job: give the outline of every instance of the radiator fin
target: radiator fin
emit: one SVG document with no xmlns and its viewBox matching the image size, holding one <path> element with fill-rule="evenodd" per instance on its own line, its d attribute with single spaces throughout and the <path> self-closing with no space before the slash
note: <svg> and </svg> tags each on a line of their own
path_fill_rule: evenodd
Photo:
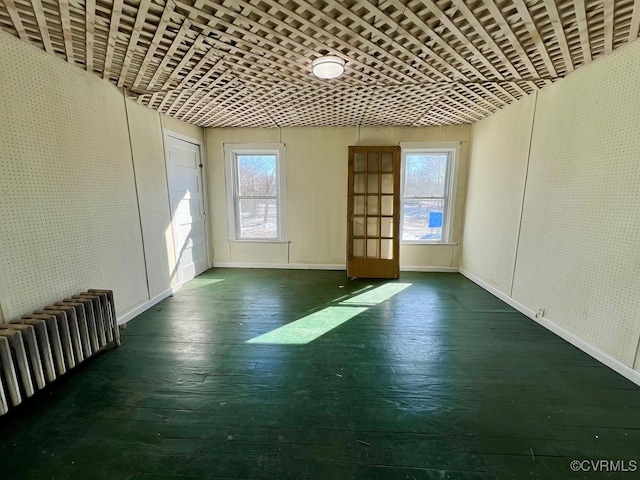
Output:
<svg viewBox="0 0 640 480">
<path fill-rule="evenodd" d="M 120 346 L 120 334 L 117 322 L 113 291 L 95 289 L 83 292 L 7 323 L 0 323 L 0 415 L 6 414 L 26 398 L 33 396 L 37 390 L 41 390 L 73 368 L 109 345 Z"/>
</svg>

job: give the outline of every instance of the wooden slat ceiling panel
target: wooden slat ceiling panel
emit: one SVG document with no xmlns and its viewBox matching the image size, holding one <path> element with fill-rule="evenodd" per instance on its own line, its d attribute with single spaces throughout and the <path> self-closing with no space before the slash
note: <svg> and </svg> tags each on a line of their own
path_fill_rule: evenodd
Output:
<svg viewBox="0 0 640 480">
<path fill-rule="evenodd" d="M 0 29 L 114 83 L 140 103 L 187 122 L 206 127 L 363 126 L 419 126 L 473 123 L 605 54 L 636 40 L 640 29 L 640 0 L 251 0 L 0 0 Z M 347 72 L 337 80 L 320 80 L 311 75 L 311 60 L 328 53 L 345 59 Z"/>
</svg>

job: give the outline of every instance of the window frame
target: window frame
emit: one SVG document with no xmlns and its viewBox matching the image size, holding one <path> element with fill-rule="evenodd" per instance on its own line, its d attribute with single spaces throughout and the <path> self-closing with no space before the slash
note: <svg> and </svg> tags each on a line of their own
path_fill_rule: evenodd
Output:
<svg viewBox="0 0 640 480">
<path fill-rule="evenodd" d="M 285 242 L 287 237 L 286 228 L 286 152 L 285 145 L 281 143 L 230 144 L 224 143 L 226 189 L 227 193 L 227 207 L 229 240 L 240 242 L 259 242 L 270 243 Z M 277 209 L 277 236 L 268 238 L 254 237 L 241 237 L 240 206 L 240 200 L 250 198 L 246 196 L 241 196 L 239 190 L 239 178 L 237 157 L 244 155 L 276 155 L 276 194 L 275 198 Z M 257 198 L 273 198 L 269 197 L 255 197 Z"/>
<path fill-rule="evenodd" d="M 400 218 L 400 243 L 410 245 L 444 245 L 452 243 L 453 228 L 458 170 L 461 142 L 401 142 L 401 178 L 400 195 L 401 199 Z M 447 153 L 448 157 L 444 189 L 444 197 L 405 197 L 404 191 L 405 187 L 406 159 L 407 155 L 417 153 Z M 405 199 L 438 199 L 443 198 L 443 222 L 441 240 L 422 239 L 403 240 L 404 211 Z"/>
</svg>

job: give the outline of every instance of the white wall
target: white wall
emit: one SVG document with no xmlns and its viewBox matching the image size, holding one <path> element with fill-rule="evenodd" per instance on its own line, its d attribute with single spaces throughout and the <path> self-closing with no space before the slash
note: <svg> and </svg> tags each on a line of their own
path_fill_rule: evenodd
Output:
<svg viewBox="0 0 640 480">
<path fill-rule="evenodd" d="M 4 319 L 10 319 L 87 288 L 114 289 L 119 318 L 126 319 L 149 304 L 150 298 L 169 293 L 174 269 L 171 246 L 166 242 L 171 236 L 160 114 L 124 99 L 122 92 L 107 82 L 0 31 L 0 199 L 0 306 Z M 172 120 L 163 119 L 172 129 L 202 136 L 203 130 Z"/>
<path fill-rule="evenodd" d="M 370 128 L 344 127 L 261 129 L 206 129 L 209 176 L 210 210 L 213 216 L 212 229 L 214 265 L 244 265 L 267 264 L 281 266 L 310 266 L 314 268 L 344 268 L 346 252 L 347 173 L 349 145 L 395 145 L 402 141 L 424 141 L 462 142 L 453 237 L 454 242 L 459 242 L 462 232 L 470 125 L 448 127 L 416 128 Z M 225 143 L 281 143 L 286 144 L 287 157 L 286 174 L 288 243 L 272 243 L 234 242 L 228 240 L 227 203 L 225 180 L 225 165 L 223 147 Z M 459 247 L 454 245 L 401 245 L 400 256 L 401 268 L 421 268 L 425 269 L 458 268 Z"/>
<path fill-rule="evenodd" d="M 543 324 L 637 381 L 640 377 L 628 371 L 633 368 L 640 371 L 637 352 L 640 335 L 640 101 L 637 80 L 640 75 L 640 42 L 636 42 L 577 71 L 539 92 L 537 96 L 526 99 L 474 125 L 472 132 L 472 151 L 461 269 L 481 283 L 514 302 L 530 313 L 544 307 Z"/>
</svg>

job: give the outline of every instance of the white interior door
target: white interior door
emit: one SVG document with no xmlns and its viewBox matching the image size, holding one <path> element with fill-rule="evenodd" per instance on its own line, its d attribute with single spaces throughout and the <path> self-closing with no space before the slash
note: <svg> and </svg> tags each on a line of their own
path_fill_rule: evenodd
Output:
<svg viewBox="0 0 640 480">
<path fill-rule="evenodd" d="M 167 134 L 166 141 L 167 147 L 168 183 L 177 265 L 177 275 L 179 283 L 184 283 L 203 272 L 208 268 L 205 214 L 201 163 L 199 145 L 172 136 Z"/>
</svg>

